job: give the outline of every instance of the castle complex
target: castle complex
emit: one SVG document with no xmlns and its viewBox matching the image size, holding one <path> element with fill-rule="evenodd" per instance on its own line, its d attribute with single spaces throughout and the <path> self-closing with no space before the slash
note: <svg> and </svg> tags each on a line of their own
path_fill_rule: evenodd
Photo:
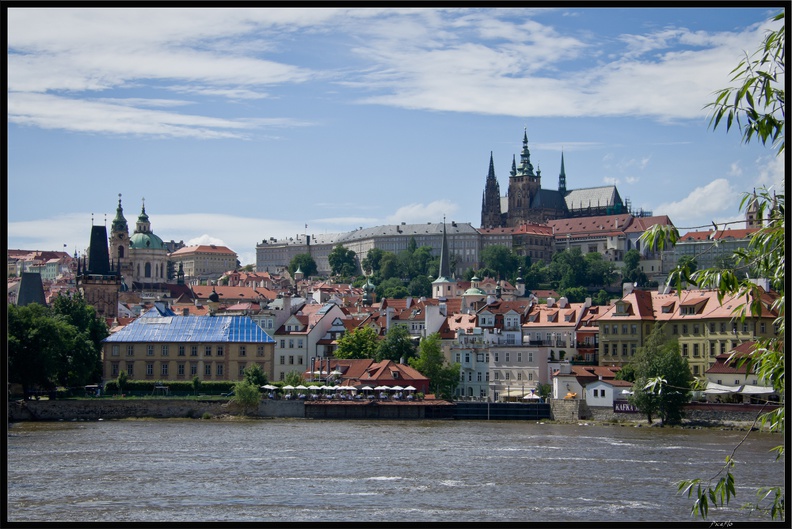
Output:
<svg viewBox="0 0 792 529">
<path fill-rule="evenodd" d="M 561 166 L 557 190 L 543 189 L 541 183 L 541 171 L 534 168 L 531 162 L 526 130 L 524 135 L 519 167 L 514 156 L 509 179 L 507 196 L 501 196 L 499 183 L 495 175 L 493 158 L 491 153 L 488 173 L 482 199 L 481 228 L 516 227 L 526 224 L 544 224 L 551 220 L 579 217 L 614 215 L 629 213 L 629 205 L 624 203 L 615 186 L 606 186 L 567 190 L 563 152 L 561 158 Z"/>
</svg>

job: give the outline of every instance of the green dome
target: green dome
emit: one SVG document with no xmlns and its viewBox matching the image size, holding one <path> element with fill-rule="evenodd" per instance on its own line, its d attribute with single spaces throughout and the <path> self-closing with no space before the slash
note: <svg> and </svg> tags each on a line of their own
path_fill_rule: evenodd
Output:
<svg viewBox="0 0 792 529">
<path fill-rule="evenodd" d="M 158 236 L 150 232 L 146 233 L 136 232 L 130 238 L 130 249 L 162 249 L 167 250 L 167 248 L 163 242 Z"/>
<path fill-rule="evenodd" d="M 475 288 L 470 288 L 465 291 L 463 295 L 466 296 L 486 296 L 487 294 L 483 291 L 481 289 Z"/>
</svg>

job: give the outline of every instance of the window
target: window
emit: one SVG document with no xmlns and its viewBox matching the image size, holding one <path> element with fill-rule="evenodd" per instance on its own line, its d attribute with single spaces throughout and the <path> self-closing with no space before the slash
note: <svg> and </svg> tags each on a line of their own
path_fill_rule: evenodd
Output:
<svg viewBox="0 0 792 529">
<path fill-rule="evenodd" d="M 183 345 L 179 345 L 178 348 L 178 356 L 182 357 L 185 356 L 185 346 Z"/>
<path fill-rule="evenodd" d="M 686 357 L 689 355 L 688 348 L 688 344 L 682 344 L 682 356 Z"/>
<path fill-rule="evenodd" d="M 533 374 L 534 373 L 530 372 L 528 374 L 528 380 L 531 381 L 533 380 Z"/>
<path fill-rule="evenodd" d="M 216 347 L 217 351 L 217 356 L 224 356 L 224 346 L 220 345 L 219 345 Z"/>
<path fill-rule="evenodd" d="M 483 373 L 479 372 L 477 374 L 477 382 L 482 382 L 482 374 Z"/>
<path fill-rule="evenodd" d="M 618 325 L 615 325 L 615 323 L 612 327 L 613 334 L 616 335 L 618 334 Z"/>
<path fill-rule="evenodd" d="M 264 347 L 263 345 L 259 345 L 258 347 L 257 345 L 257 351 L 256 356 L 259 357 L 263 357 L 264 355 Z"/>
<path fill-rule="evenodd" d="M 508 370 L 505 374 L 505 380 L 510 380 L 510 373 Z"/>
<path fill-rule="evenodd" d="M 694 357 L 698 357 L 700 356 L 699 351 L 699 344 L 695 343 L 697 344 L 693 344 L 693 355 Z"/>
<path fill-rule="evenodd" d="M 300 337 L 297 341 L 297 345 L 298 349 L 302 349 L 303 347 L 303 339 L 301 338 Z"/>
<path fill-rule="evenodd" d="M 604 356 L 609 356 L 609 344 L 605 342 L 603 352 L 604 352 Z"/>
<path fill-rule="evenodd" d="M 115 344 L 111 346 L 111 355 L 114 356 L 119 356 L 119 345 Z"/>
<path fill-rule="evenodd" d="M 627 356 L 628 349 L 628 345 L 626 344 L 622 344 L 622 356 Z"/>
<path fill-rule="evenodd" d="M 633 356 L 635 355 L 636 349 L 636 345 L 637 344 L 634 343 L 630 344 L 630 355 Z"/>
<path fill-rule="evenodd" d="M 198 365 L 195 363 L 191 363 L 190 366 L 190 375 L 192 376 L 196 376 L 198 371 Z"/>
<path fill-rule="evenodd" d="M 472 372 L 468 372 L 468 382 L 472 382 Z"/>
<path fill-rule="evenodd" d="M 678 326 L 677 324 L 673 324 L 672 329 L 672 333 L 673 335 L 677 335 L 678 333 Z"/>
<path fill-rule="evenodd" d="M 131 362 L 127 362 L 127 374 L 129 378 L 133 378 L 134 372 L 134 364 Z"/>
<path fill-rule="evenodd" d="M 193 345 L 192 347 L 191 345 L 191 356 L 198 356 L 198 346 Z"/>
<path fill-rule="evenodd" d="M 522 363 L 522 354 L 523 353 L 519 352 L 517 354 L 517 361 L 518 363 Z"/>
<path fill-rule="evenodd" d="M 154 346 L 152 345 L 147 345 L 147 356 L 153 356 L 154 354 Z"/>
<path fill-rule="evenodd" d="M 119 370 L 119 362 L 112 362 L 111 365 L 111 373 L 113 377 L 118 376 Z"/>
<path fill-rule="evenodd" d="M 627 324 L 623 324 L 622 327 L 622 334 L 626 335 L 627 333 L 628 335 L 628 328 Z"/>
<path fill-rule="evenodd" d="M 636 335 L 637 333 L 637 326 L 636 324 L 632 324 L 631 327 L 631 333 L 632 335 Z"/>
<path fill-rule="evenodd" d="M 279 363 L 282 365 L 286 364 L 285 363 L 285 356 L 283 355 L 282 354 L 279 358 Z"/>
<path fill-rule="evenodd" d="M 185 366 L 184 362 L 180 362 L 177 366 L 177 375 L 180 376 L 184 376 L 185 374 Z"/>
<path fill-rule="evenodd" d="M 280 348 L 283 349 L 285 348 L 285 339 L 281 339 L 280 342 Z"/>
<path fill-rule="evenodd" d="M 298 365 L 303 365 L 303 358 L 302 356 L 298 356 L 297 358 L 298 362 Z"/>
<path fill-rule="evenodd" d="M 465 363 L 470 363 L 470 354 L 471 353 L 467 352 L 465 354 Z"/>
<path fill-rule="evenodd" d="M 721 322 L 720 327 L 720 331 L 721 333 L 725 333 L 726 331 L 726 324 L 725 322 Z"/>
<path fill-rule="evenodd" d="M 161 365 L 161 376 L 168 376 L 168 363 L 163 362 Z"/>
<path fill-rule="evenodd" d="M 132 345 L 127 345 L 127 356 L 134 356 L 134 346 Z"/>
<path fill-rule="evenodd" d="M 712 321 L 709 325 L 709 329 L 710 333 L 714 333 L 716 332 L 715 323 L 713 322 Z"/>
<path fill-rule="evenodd" d="M 522 373 L 520 372 L 518 372 L 517 376 L 517 380 L 520 381 L 522 380 Z"/>
<path fill-rule="evenodd" d="M 725 342 L 721 342 L 720 345 L 720 354 L 725 354 L 726 350 L 726 346 Z"/>
<path fill-rule="evenodd" d="M 505 354 L 505 362 L 510 362 L 510 354 L 511 353 L 507 352 Z"/>
<path fill-rule="evenodd" d="M 499 380 L 499 372 L 495 371 L 497 372 L 494 372 L 494 380 Z"/>
<path fill-rule="evenodd" d="M 294 357 L 293 355 L 289 355 L 289 364 L 292 365 L 294 364 Z"/>
<path fill-rule="evenodd" d="M 764 322 L 760 322 L 760 331 L 762 334 L 766 333 L 766 323 Z"/>
<path fill-rule="evenodd" d="M 682 327 L 682 333 L 684 334 L 688 334 L 688 328 L 687 324 L 683 324 Z"/>
<path fill-rule="evenodd" d="M 239 356 L 241 357 L 245 357 L 246 355 L 246 346 L 242 345 L 240 345 L 239 348 Z"/>
<path fill-rule="evenodd" d="M 461 363 L 461 353 L 456 353 L 455 356 L 455 362 L 457 363 Z"/>
<path fill-rule="evenodd" d="M 154 366 L 152 362 L 147 362 L 146 365 L 146 375 L 149 376 L 153 376 L 153 368 Z"/>
<path fill-rule="evenodd" d="M 211 365 L 210 363 L 206 363 L 204 366 L 204 375 L 210 377 L 211 375 Z"/>
<path fill-rule="evenodd" d="M 240 363 L 239 366 L 238 376 L 240 377 L 244 377 L 244 371 L 246 367 L 246 364 L 244 363 Z"/>
<path fill-rule="evenodd" d="M 212 356 L 212 347 L 210 346 L 205 346 L 205 356 Z"/>
<path fill-rule="evenodd" d="M 168 356 L 169 352 L 169 348 L 168 344 L 163 344 L 161 347 L 161 355 L 164 356 Z"/>
<path fill-rule="evenodd" d="M 294 339 L 289 339 L 289 348 L 292 349 L 294 348 Z"/>
</svg>

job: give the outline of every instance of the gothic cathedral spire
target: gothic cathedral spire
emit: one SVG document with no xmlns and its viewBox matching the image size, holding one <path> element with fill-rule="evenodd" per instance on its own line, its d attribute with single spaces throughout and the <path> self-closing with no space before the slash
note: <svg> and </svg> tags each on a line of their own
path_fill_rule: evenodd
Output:
<svg viewBox="0 0 792 529">
<path fill-rule="evenodd" d="M 499 184 L 495 175 L 493 156 L 491 151 L 489 164 L 489 168 L 482 200 L 482 207 L 481 228 L 501 227 L 502 223 L 502 215 L 500 202 L 501 198 L 500 193 Z"/>
<path fill-rule="evenodd" d="M 564 154 L 562 149 L 561 163 L 561 167 L 559 177 L 559 184 L 558 189 L 561 194 L 566 196 L 566 177 L 564 163 Z"/>
</svg>

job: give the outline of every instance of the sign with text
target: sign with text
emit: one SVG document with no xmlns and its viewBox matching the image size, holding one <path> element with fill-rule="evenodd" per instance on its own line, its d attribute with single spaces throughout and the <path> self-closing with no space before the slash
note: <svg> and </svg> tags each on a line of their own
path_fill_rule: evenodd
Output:
<svg viewBox="0 0 792 529">
<path fill-rule="evenodd" d="M 625 413 L 639 413 L 638 408 L 626 401 L 615 401 L 613 405 L 614 407 L 614 412 Z"/>
</svg>

